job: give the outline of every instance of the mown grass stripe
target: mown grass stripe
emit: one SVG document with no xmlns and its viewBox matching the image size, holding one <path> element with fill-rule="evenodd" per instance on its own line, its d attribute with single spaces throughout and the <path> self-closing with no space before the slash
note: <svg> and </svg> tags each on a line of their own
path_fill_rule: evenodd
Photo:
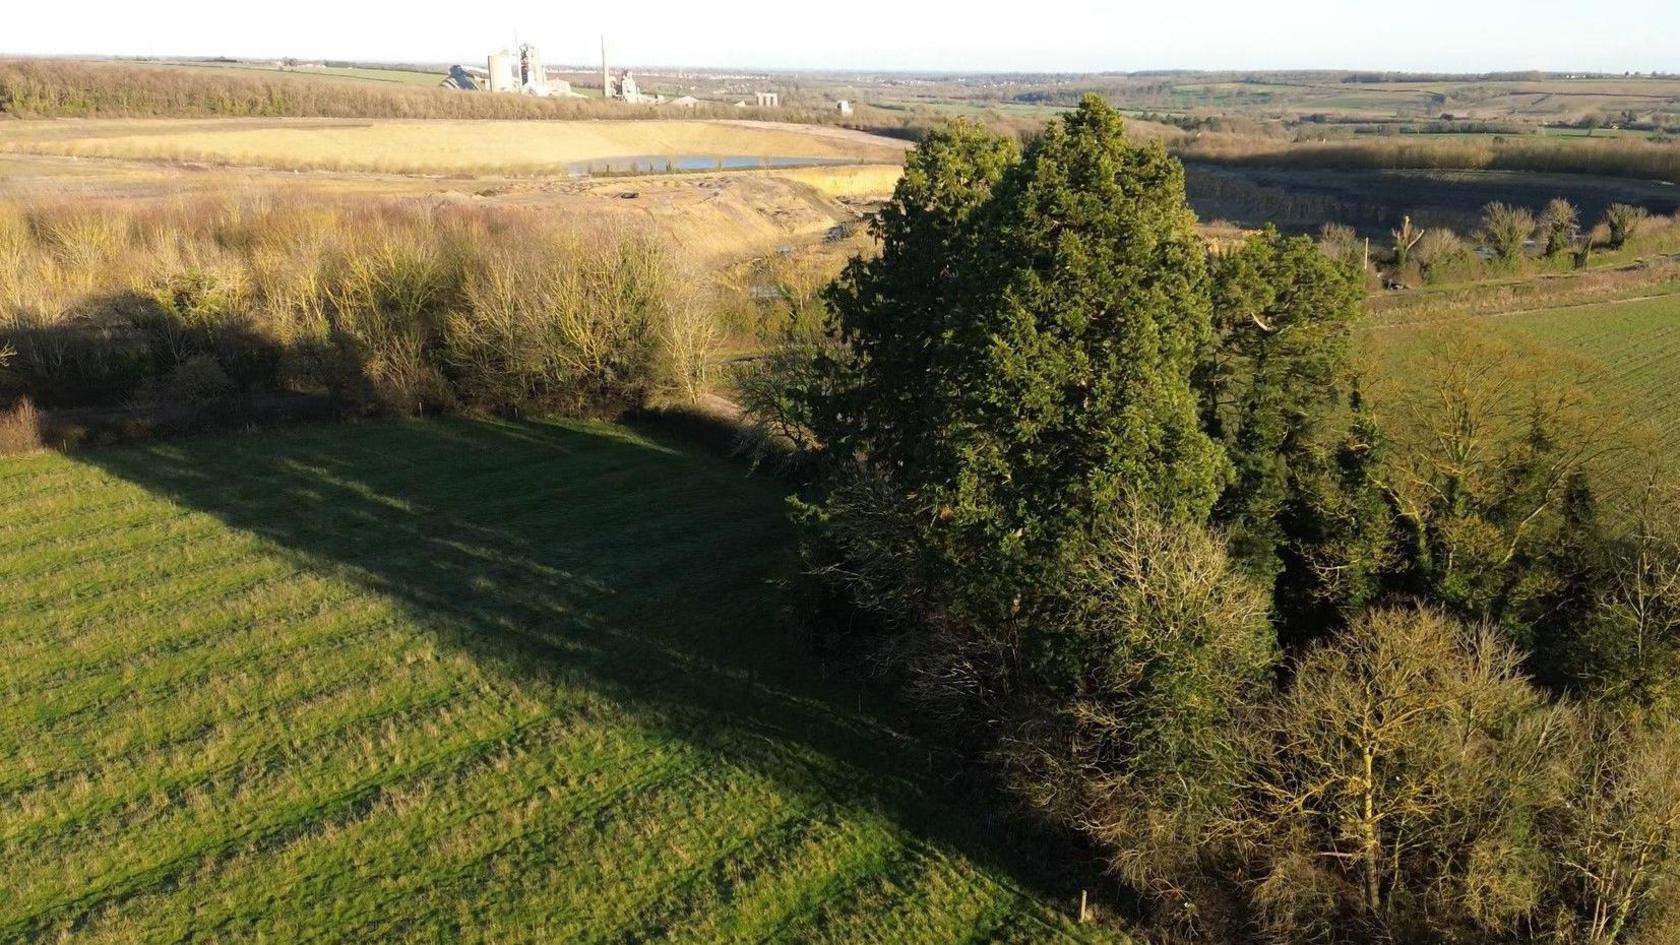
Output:
<svg viewBox="0 0 1680 945">
<path fill-rule="evenodd" d="M 600 424 L 447 420 L 178 440 L 146 447 L 0 461 L 0 493 L 30 493 L 29 527 L 1 533 L 0 786 L 0 852 L 9 880 L 0 902 L 0 940 L 129 941 L 612 941 L 658 914 L 692 940 L 932 941 L 914 882 L 920 874 L 1021 919 L 997 928 L 1032 935 L 1046 911 L 997 873 L 911 826 L 938 809 L 913 746 L 852 698 L 811 680 L 784 646 L 773 579 L 791 558 L 780 489 L 733 466 L 672 452 Z"/>
<path fill-rule="evenodd" d="M 85 911 L 90 901 L 119 902 L 132 896 L 139 890 L 177 878 L 192 865 L 242 847 L 283 845 L 287 839 L 308 832 L 311 826 L 333 818 L 353 818 L 365 813 L 380 791 L 425 770 L 484 755 L 495 747 L 514 741 L 523 730 L 537 723 L 530 722 L 466 746 L 432 753 L 422 761 L 391 770 L 386 776 L 365 779 L 312 805 L 281 808 L 256 824 L 229 834 L 196 837 L 185 850 L 170 857 L 115 876 L 92 880 L 84 890 L 27 910 L 10 923 L 0 923 L 0 935 L 15 934 L 21 936 L 51 923 L 55 918 Z"/>
<path fill-rule="evenodd" d="M 161 757 L 188 745 L 202 742 L 212 731 L 237 729 L 240 724 L 287 713 L 315 700 L 340 694 L 370 683 L 390 670 L 386 663 L 369 663 L 358 672 L 350 673 L 357 665 L 345 666 L 346 674 L 323 680 L 310 679 L 302 687 L 270 694 L 270 700 L 260 706 L 249 706 L 243 711 L 231 710 L 219 695 L 193 716 L 171 715 L 163 738 L 143 741 L 132 738 L 115 752 L 64 749 L 63 753 L 44 760 L 37 752 L 29 755 L 31 780 L 21 783 L 0 783 L 0 808 L 8 802 L 7 795 L 47 789 L 69 780 L 74 773 L 94 764 L 102 769 L 139 767 L 138 761 Z M 392 628 L 390 622 L 370 626 L 361 637 L 373 640 Z M 328 650 L 341 647 L 336 638 L 321 649 Z M 168 699 L 169 692 L 159 692 L 153 704 Z M 55 732 L 48 730 L 42 733 L 50 737 Z M 79 719 L 84 713 L 78 713 L 72 720 Z M 13 745 L 14 753 L 24 754 Z"/>
<path fill-rule="evenodd" d="M 135 681 L 125 670 L 139 665 L 154 669 L 172 658 L 200 670 L 225 664 L 204 661 L 230 645 L 260 646 L 264 642 L 253 639 L 279 622 L 308 626 L 338 607 L 353 604 L 372 606 L 366 596 L 348 585 L 324 580 L 299 580 L 295 574 L 288 579 L 261 582 L 228 599 L 200 599 L 170 615 L 172 620 L 113 621 L 101 646 L 79 648 L 75 658 L 33 667 L 34 673 L 8 680 L 14 691 L 0 694 L 0 710 L 19 703 L 58 698 L 59 690 L 86 689 L 90 695 L 110 686 L 128 686 Z M 290 639 L 268 645 L 269 652 L 283 652 Z M 394 609 L 382 602 L 376 606 Z M 135 633 L 137 623 L 144 633 Z"/>
<path fill-rule="evenodd" d="M 119 816 L 139 802 L 156 797 L 175 798 L 197 787 L 243 782 L 251 776 L 287 769 L 300 769 L 300 757 L 287 741 L 270 741 L 252 752 L 230 760 L 191 758 L 183 771 L 151 772 L 148 781 L 113 785 L 116 789 L 79 805 L 63 807 L 32 823 L 18 814 L 0 829 L 0 850 L 22 847 L 32 854 L 51 853 L 50 843 L 65 835 L 75 835 L 78 845 L 83 844 L 95 823 L 108 824 L 108 833 L 119 836 L 125 828 Z M 321 729 L 285 730 L 293 739 L 302 738 L 317 745 L 317 756 L 328 757 L 333 747 L 378 726 L 397 720 L 416 721 L 422 713 L 435 713 L 447 707 L 465 688 L 459 681 L 444 680 L 452 684 L 410 693 L 399 691 L 391 694 L 407 696 L 400 704 L 377 703 L 358 712 L 333 716 Z M 284 721 L 277 717 L 273 719 L 278 729 Z"/>
</svg>

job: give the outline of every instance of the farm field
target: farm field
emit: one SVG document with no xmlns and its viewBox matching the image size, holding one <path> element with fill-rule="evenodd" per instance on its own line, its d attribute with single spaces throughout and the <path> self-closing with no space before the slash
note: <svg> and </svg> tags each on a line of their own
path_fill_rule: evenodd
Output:
<svg viewBox="0 0 1680 945">
<path fill-rule="evenodd" d="M 925 779 L 929 750 L 876 718 L 865 695 L 812 680 L 807 656 L 790 646 L 770 580 L 787 569 L 790 544 L 779 490 L 732 465 L 694 457 L 615 427 L 585 423 L 420 421 L 237 437 L 190 439 L 68 457 L 46 453 L 0 459 L 0 594 L 9 602 L 0 622 L 0 860 L 7 864 L 0 941 L 195 941 L 828 942 L 1090 941 L 1091 934 L 1031 887 Z"/>
<path fill-rule="evenodd" d="M 1680 83 L 1670 77 L 1512 78 L 1483 77 L 1433 80 L 1397 77 L 1390 81 L 1366 81 L 1345 73 L 1308 72 L 1191 76 L 1179 81 L 1172 77 L 1134 76 L 1132 89 L 1121 83 L 1118 90 L 1121 103 L 1252 114 L 1329 114 L 1345 119 L 1431 119 L 1444 113 L 1475 120 L 1568 121 L 1599 110 L 1661 110 L 1680 100 Z"/>
<path fill-rule="evenodd" d="M 1464 320 L 1478 332 L 1530 344 L 1588 360 L 1599 385 L 1598 392 L 1634 420 L 1660 431 L 1666 452 L 1680 461 L 1680 292 L 1672 283 L 1664 287 L 1671 294 L 1592 304 L 1468 316 Z M 1408 359 L 1430 336 L 1433 326 L 1398 326 L 1374 329 L 1367 335 L 1390 370 L 1401 370 Z"/>
<path fill-rule="evenodd" d="M 1077 77 L 1021 76 L 980 84 L 929 78 L 914 85 L 896 84 L 859 98 L 893 108 L 962 106 L 980 114 L 994 110 L 1070 106 L 1083 88 L 1097 89 L 1121 110 L 1212 117 L 1240 117 L 1260 121 L 1310 117 L 1320 130 L 1339 124 L 1372 123 L 1383 126 L 1420 125 L 1447 120 L 1508 123 L 1537 131 L 1543 123 L 1573 122 L 1590 115 L 1615 115 L 1630 109 L 1641 114 L 1671 111 L 1680 103 L 1680 82 L 1672 77 L 1601 76 L 1597 77 L 1429 76 L 1392 75 L 1381 81 L 1376 74 L 1310 70 L 1286 72 L 1192 72 L 1113 74 Z"/>
<path fill-rule="evenodd" d="M 713 170 L 712 161 L 746 165 L 761 161 L 891 165 L 901 163 L 909 143 L 836 128 L 760 122 L 665 120 L 617 121 L 508 121 L 277 119 L 96 119 L 28 122 L 9 127 L 0 147 L 1 152 L 156 161 L 217 163 L 270 168 L 441 174 L 565 175 L 586 170 L 593 161 L 608 164 L 632 159 L 659 169 L 668 161 L 699 161 L 697 169 Z"/>
<path fill-rule="evenodd" d="M 436 88 L 446 73 L 394 68 L 372 68 L 348 66 L 309 66 L 284 69 L 277 66 L 251 62 L 231 63 L 193 62 L 168 62 L 179 67 L 209 69 L 230 69 L 242 71 L 269 72 L 316 77 L 391 83 Z"/>
</svg>

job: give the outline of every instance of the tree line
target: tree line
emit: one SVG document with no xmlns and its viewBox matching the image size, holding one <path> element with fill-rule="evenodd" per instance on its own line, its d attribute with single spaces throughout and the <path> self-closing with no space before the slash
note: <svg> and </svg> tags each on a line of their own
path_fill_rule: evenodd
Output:
<svg viewBox="0 0 1680 945">
<path fill-rule="evenodd" d="M 1477 226 L 1467 240 L 1447 226 L 1416 226 L 1408 215 L 1392 233 L 1389 246 L 1368 247 L 1347 224 L 1327 224 L 1320 229 L 1319 246 L 1325 254 L 1347 266 L 1364 269 L 1369 265 L 1385 266 L 1392 277 L 1390 284 L 1408 284 L 1413 281 L 1433 283 L 1474 277 L 1482 269 L 1505 274 L 1537 258 L 1545 263 L 1565 263 L 1578 270 L 1588 267 L 1595 249 L 1622 250 L 1657 223 L 1667 228 L 1673 221 L 1652 217 L 1644 207 L 1623 203 L 1609 204 L 1596 226 L 1584 226 L 1580 209 L 1566 198 L 1556 197 L 1537 214 L 1527 207 L 1496 201 L 1483 206 Z"/>
<path fill-rule="evenodd" d="M 1184 197 L 1184 170 L 1160 142 L 1133 142 L 1115 110 L 1092 96 L 1024 147 L 960 121 L 929 133 L 877 223 L 881 254 L 855 260 L 829 289 L 822 330 L 795 333 L 741 376 L 742 396 L 763 432 L 799 450 L 812 485 L 793 505 L 811 578 L 848 605 L 831 638 L 881 654 L 903 679 L 905 695 L 1007 781 L 1024 804 L 1088 838 L 1142 903 L 1135 917 L 1158 941 L 1579 943 L 1666 942 L 1680 934 L 1680 732 L 1673 715 L 1680 668 L 1680 496 L 1666 471 L 1636 461 L 1638 436 L 1597 405 L 1585 371 L 1521 356 L 1468 333 L 1444 338 L 1403 387 L 1382 393 L 1356 369 L 1349 338 L 1361 314 L 1362 274 L 1305 239 L 1268 231 L 1215 254 L 1198 236 Z"/>
</svg>

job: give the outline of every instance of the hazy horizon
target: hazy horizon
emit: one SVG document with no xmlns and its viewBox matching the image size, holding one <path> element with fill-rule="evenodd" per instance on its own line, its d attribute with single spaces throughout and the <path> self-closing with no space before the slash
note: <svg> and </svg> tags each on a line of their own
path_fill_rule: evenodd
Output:
<svg viewBox="0 0 1680 945">
<path fill-rule="evenodd" d="M 295 0 L 284 19 L 230 17 L 226 5 L 190 0 L 137 6 L 99 0 L 73 7 L 22 9 L 7 13 L 0 54 L 44 55 L 335 59 L 374 62 L 472 62 L 519 39 L 539 45 L 552 65 L 596 63 L 600 35 L 608 35 L 614 62 L 630 65 L 719 69 L 1077 73 L 1170 70 L 1364 70 L 1471 73 L 1513 71 L 1680 72 L 1680 9 L 1656 0 L 1637 0 L 1604 10 L 1575 2 L 1494 0 L 1476 5 L 1420 0 L 1400 16 L 1390 9 L 1335 0 L 1310 0 L 1267 6 L 1223 0 L 1163 9 L 1075 0 L 1056 17 L 1021 17 L 1019 5 L 991 2 L 908 5 L 866 0 L 825 8 L 709 13 L 667 0 L 651 0 L 624 17 L 590 8 L 570 17 L 545 4 L 518 2 L 464 21 L 459 7 L 433 0 L 355 5 Z"/>
</svg>

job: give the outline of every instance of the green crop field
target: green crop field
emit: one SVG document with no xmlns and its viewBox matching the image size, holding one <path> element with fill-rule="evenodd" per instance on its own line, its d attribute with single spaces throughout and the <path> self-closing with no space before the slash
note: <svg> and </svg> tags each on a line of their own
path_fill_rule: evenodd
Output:
<svg viewBox="0 0 1680 945">
<path fill-rule="evenodd" d="M 0 900 L 0 941 L 193 942 L 914 942 L 1090 940 L 1065 914 L 1078 890 L 1048 892 L 927 776 L 928 749 L 895 729 L 854 682 L 821 680 L 815 657 L 789 640 L 774 579 L 792 564 L 780 490 L 740 470 L 602 424 L 463 421 L 408 422 L 181 440 L 74 455 L 37 454 L 0 460 Z"/>
<path fill-rule="evenodd" d="M 293 75 L 403 84 L 432 88 L 438 86 L 446 74 L 399 69 L 351 67 L 308 66 L 283 69 L 277 66 L 254 63 L 218 63 L 183 62 L 170 64 L 192 68 L 215 69 L 227 69 L 263 72 L 282 72 Z"/>
<path fill-rule="evenodd" d="M 1680 296 L 1680 292 L 1651 298 L 1468 317 L 1476 330 L 1586 359 L 1598 384 L 1598 392 L 1637 421 L 1661 431 L 1668 452 L 1680 459 Z M 1431 330 L 1427 327 L 1376 328 L 1371 335 L 1390 367 L 1401 367 Z"/>
</svg>

